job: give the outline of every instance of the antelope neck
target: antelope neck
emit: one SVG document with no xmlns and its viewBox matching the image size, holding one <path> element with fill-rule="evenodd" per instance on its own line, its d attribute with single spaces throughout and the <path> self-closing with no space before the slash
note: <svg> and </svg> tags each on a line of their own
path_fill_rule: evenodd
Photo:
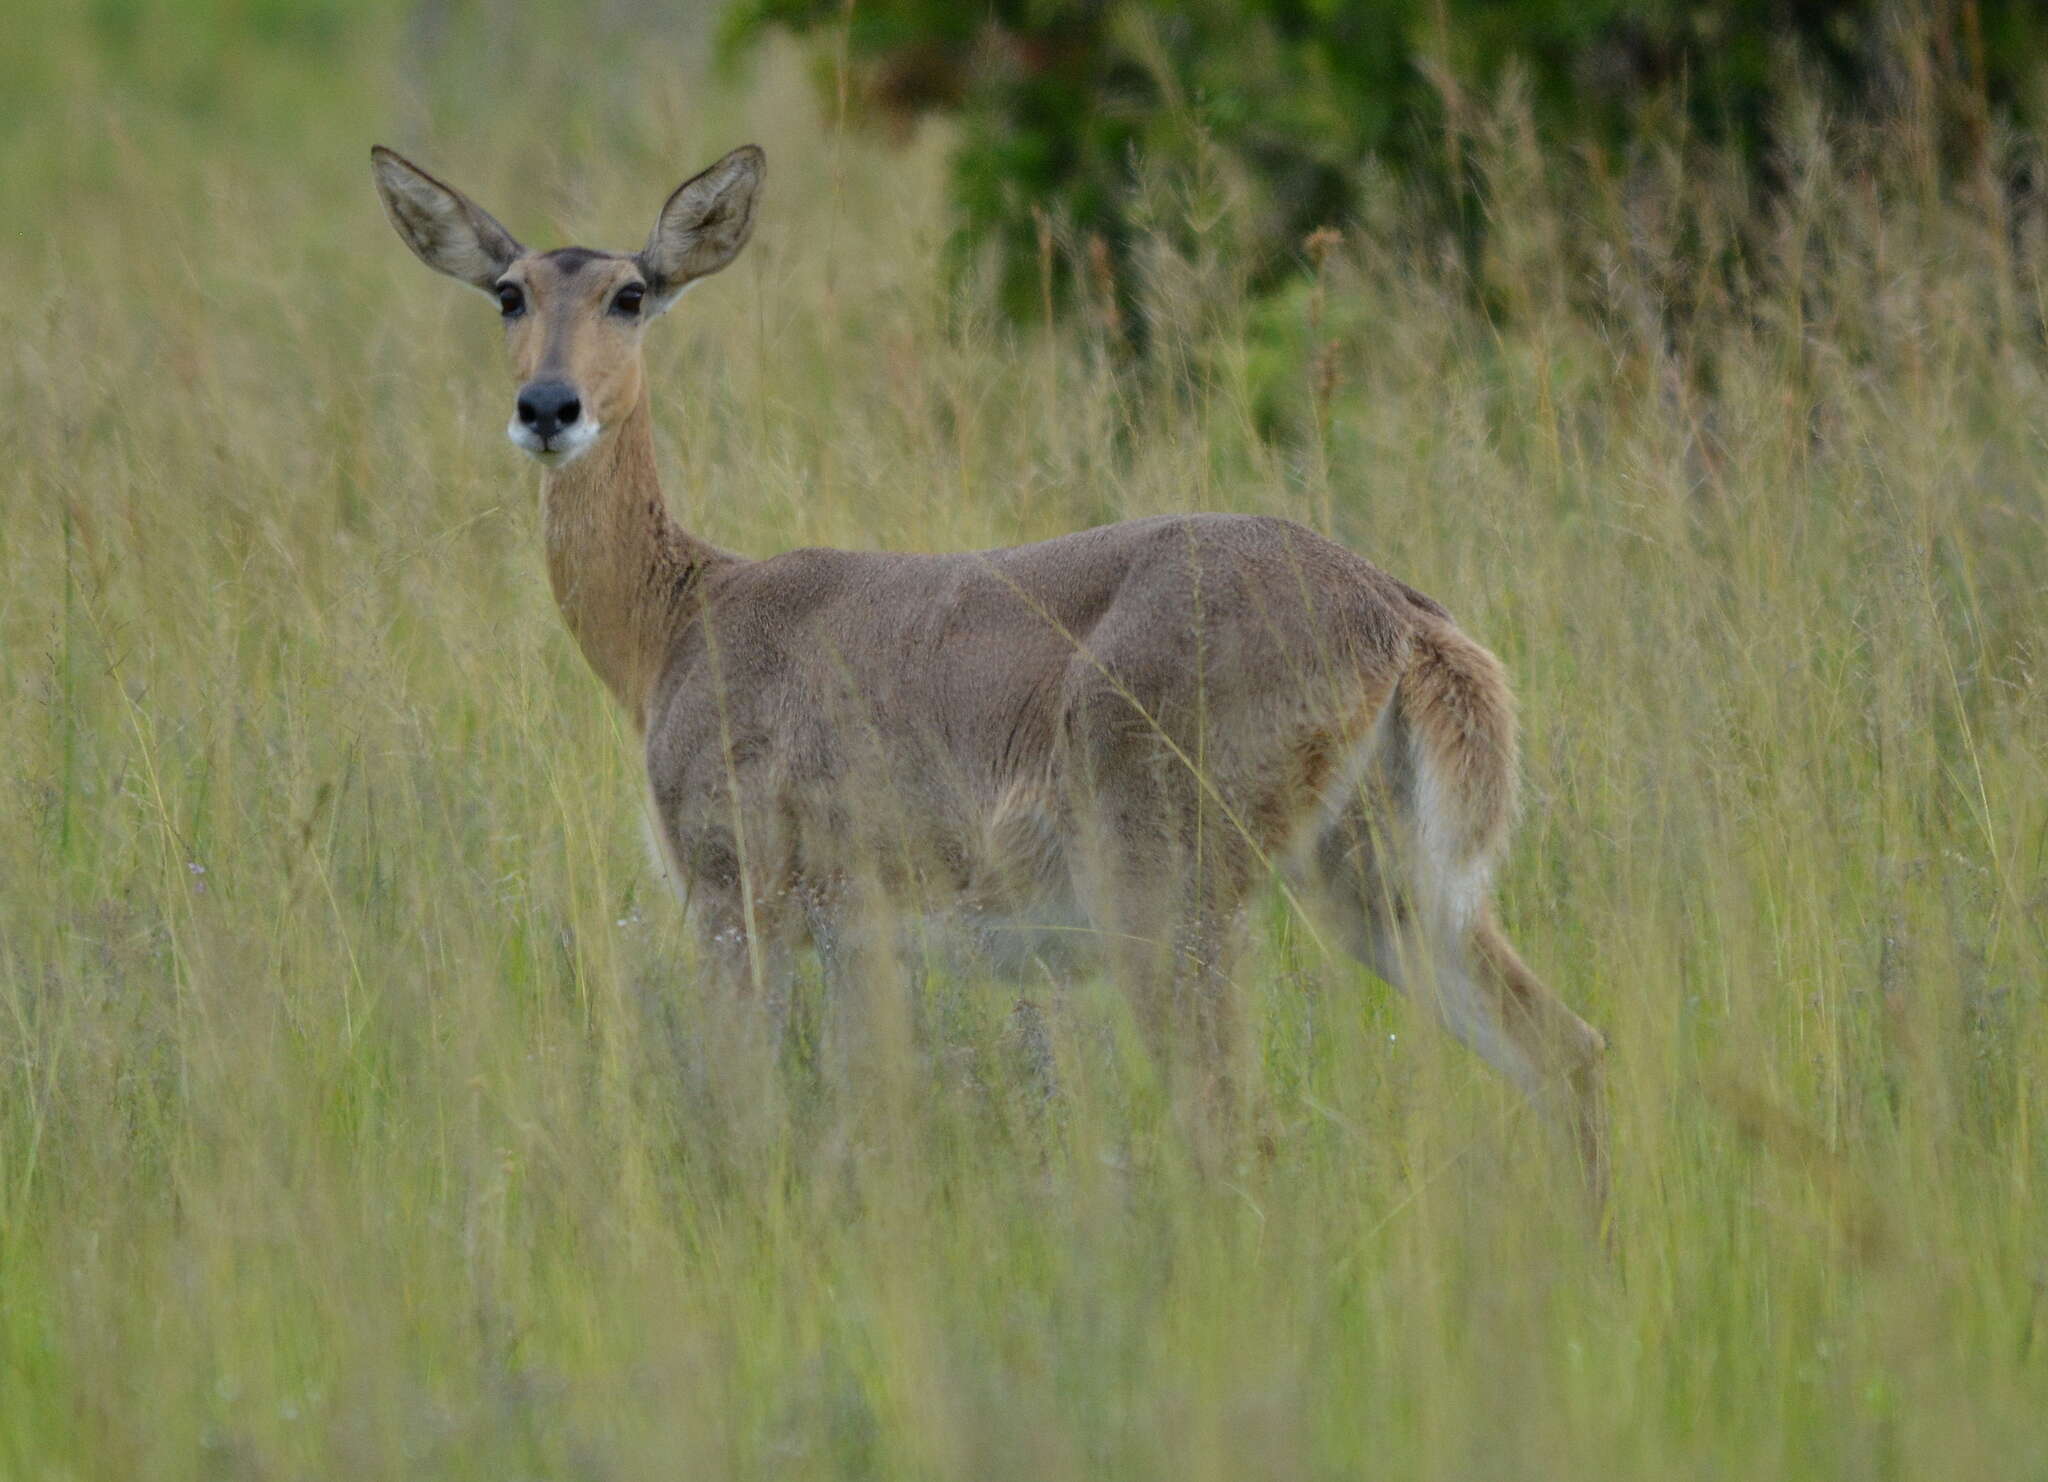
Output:
<svg viewBox="0 0 2048 1482">
<path fill-rule="evenodd" d="M 698 573 L 712 562 L 733 559 L 683 530 L 668 513 L 656 468 L 649 403 L 644 388 L 632 411 L 614 431 L 575 463 L 543 474 L 543 522 L 549 580 L 559 608 L 584 657 L 642 733 L 650 694 L 684 614 L 685 601 Z"/>
</svg>

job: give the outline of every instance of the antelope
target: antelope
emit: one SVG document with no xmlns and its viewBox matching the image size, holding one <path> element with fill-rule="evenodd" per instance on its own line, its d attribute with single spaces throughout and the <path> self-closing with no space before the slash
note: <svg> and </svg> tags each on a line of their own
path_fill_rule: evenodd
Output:
<svg viewBox="0 0 2048 1482">
<path fill-rule="evenodd" d="M 707 961 L 740 991 L 772 992 L 803 945 L 831 952 L 857 910 L 949 909 L 966 921 L 1079 922 L 1101 939 L 1156 1046 L 1181 1027 L 1226 1059 L 1233 1039 L 1226 964 L 1253 889 L 1276 876 L 1312 924 L 1385 980 L 1425 1003 L 1446 1028 L 1573 1131 L 1595 1182 L 1603 1179 L 1602 1038 L 1527 968 L 1496 924 L 1491 886 L 1516 807 L 1517 721 L 1501 664 L 1430 598 L 1306 527 L 1278 518 L 1202 513 L 1139 519 L 1005 549 L 940 555 L 809 549 L 749 560 L 688 533 L 669 514 L 657 469 L 642 336 L 694 283 L 728 266 L 750 238 L 766 159 L 750 145 L 728 154 L 669 195 L 642 250 L 528 249 L 471 200 L 384 147 L 372 150 L 374 181 L 396 232 L 425 264 L 492 297 L 501 313 L 516 387 L 508 438 L 540 465 L 546 569 L 566 627 L 641 741 L 660 855 L 685 892 Z"/>
</svg>

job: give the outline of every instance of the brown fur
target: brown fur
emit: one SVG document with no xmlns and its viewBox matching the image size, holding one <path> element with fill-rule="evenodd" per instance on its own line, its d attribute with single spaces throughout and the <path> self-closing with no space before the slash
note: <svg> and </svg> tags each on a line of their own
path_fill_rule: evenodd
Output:
<svg viewBox="0 0 2048 1482">
<path fill-rule="evenodd" d="M 605 430 L 586 456 L 544 474 L 547 567 L 558 603 L 583 653 L 640 732 L 661 839 L 713 954 L 738 980 L 772 984 L 801 939 L 837 953 L 861 911 L 1076 914 L 1110 946 L 1155 1036 L 1189 1035 L 1226 1069 L 1236 1038 L 1223 976 L 1234 924 L 1256 883 L 1280 869 L 1345 948 L 1431 1005 L 1454 1031 L 1541 1100 L 1565 1093 L 1593 1167 L 1599 1167 L 1598 1037 L 1535 978 L 1502 938 L 1485 901 L 1513 812 L 1516 730 L 1499 661 L 1460 631 L 1440 606 L 1348 551 L 1289 521 L 1217 514 L 1138 520 L 999 551 L 928 555 L 806 550 L 750 561 L 691 537 L 669 517 L 657 475 L 638 326 L 604 309 L 624 276 L 639 272 L 669 291 L 724 264 L 746 238 L 760 156 L 739 150 L 673 196 L 642 255 L 503 255 L 477 208 L 392 156 L 378 156 L 378 178 L 399 230 L 429 262 L 478 285 L 517 281 L 531 308 L 508 336 L 515 374 L 566 377 Z"/>
</svg>

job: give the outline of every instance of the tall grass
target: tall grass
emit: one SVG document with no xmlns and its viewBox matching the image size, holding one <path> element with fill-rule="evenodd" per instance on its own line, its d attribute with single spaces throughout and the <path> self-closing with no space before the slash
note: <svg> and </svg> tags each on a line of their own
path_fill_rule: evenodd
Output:
<svg viewBox="0 0 2048 1482">
<path fill-rule="evenodd" d="M 1297 300 L 1248 305 L 1226 266 L 1230 181 L 1162 182 L 1160 206 L 1198 222 L 1143 257 L 1151 359 L 1125 364 L 1105 308 L 1054 333 L 1008 330 L 943 273 L 943 138 L 898 151 L 836 130 L 791 58 L 731 86 L 706 81 L 693 33 L 612 5 L 573 22 L 398 7 L 108 6 L 45 15 L 4 58 L 0 584 L 0 1475 L 27 1477 L 529 1477 L 2042 1476 L 2047 1468 L 2048 775 L 2045 224 L 1945 168 L 1910 73 L 1881 135 L 1848 136 L 1793 99 L 1779 196 L 1682 147 L 1619 164 L 1544 155 L 1509 95 L 1463 125 L 1493 209 L 1478 283 L 1412 226 L 1392 185 Z M 1525 705 L 1529 802 L 1503 904 L 1523 951 L 1614 1044 L 1612 1251 L 1585 1235 L 1570 1170 L 1511 1092 L 1360 971 L 1329 960 L 1270 902 L 1237 978 L 1259 1036 L 1263 1129 L 1234 1169 L 1197 1161 L 1161 1111 L 1111 982 L 1034 989 L 1059 1075 L 1047 1099 L 1004 988 L 938 973 L 916 983 L 916 1053 L 870 1094 L 822 1088 L 802 1046 L 773 1075 L 735 1074 L 677 916 L 641 852 L 637 759 L 557 621 L 539 569 L 535 479 L 499 436 L 506 394 L 489 306 L 418 269 L 378 214 L 364 153 L 379 138 L 445 170 L 531 240 L 636 244 L 672 183 L 744 137 L 768 148 L 771 186 L 756 244 L 653 335 L 660 446 L 677 515 L 723 546 L 1003 544 L 1160 509 L 1241 509 L 1307 519 L 1443 600 L 1507 661 Z"/>
</svg>

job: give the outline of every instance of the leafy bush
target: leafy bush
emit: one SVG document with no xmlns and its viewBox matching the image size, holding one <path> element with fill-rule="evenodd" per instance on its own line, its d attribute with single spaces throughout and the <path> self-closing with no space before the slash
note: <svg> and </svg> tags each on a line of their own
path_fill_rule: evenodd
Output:
<svg viewBox="0 0 2048 1482">
<path fill-rule="evenodd" d="M 1124 265 L 1151 169 L 1231 201 L 1246 273 L 1262 287 L 1293 266 L 1306 233 L 1358 211 L 1362 161 L 1389 165 L 1469 241 L 1479 230 L 1477 199 L 1461 140 L 1472 97 L 1520 71 L 1539 131 L 1571 143 L 1622 153 L 1661 132 L 1730 144 L 1769 171 L 1779 84 L 1790 67 L 1851 108 L 1879 112 L 1917 84 L 1933 87 L 1956 151 L 1983 154 L 1993 109 L 2022 103 L 2048 24 L 2023 0 L 1978 0 L 1882 14 L 1852 0 L 1786 6 L 1765 0 L 1709 0 L 1687 5 L 1620 0 L 999 0 L 973 7 L 939 0 L 742 0 L 728 16 L 725 45 L 735 55 L 775 27 L 836 37 L 832 82 L 866 115 L 902 128 L 929 111 L 957 115 L 962 125 L 953 189 L 965 244 L 994 244 L 1006 306 L 1027 313 L 1048 289 L 1043 259 L 1056 230 L 1110 262 Z"/>
</svg>

